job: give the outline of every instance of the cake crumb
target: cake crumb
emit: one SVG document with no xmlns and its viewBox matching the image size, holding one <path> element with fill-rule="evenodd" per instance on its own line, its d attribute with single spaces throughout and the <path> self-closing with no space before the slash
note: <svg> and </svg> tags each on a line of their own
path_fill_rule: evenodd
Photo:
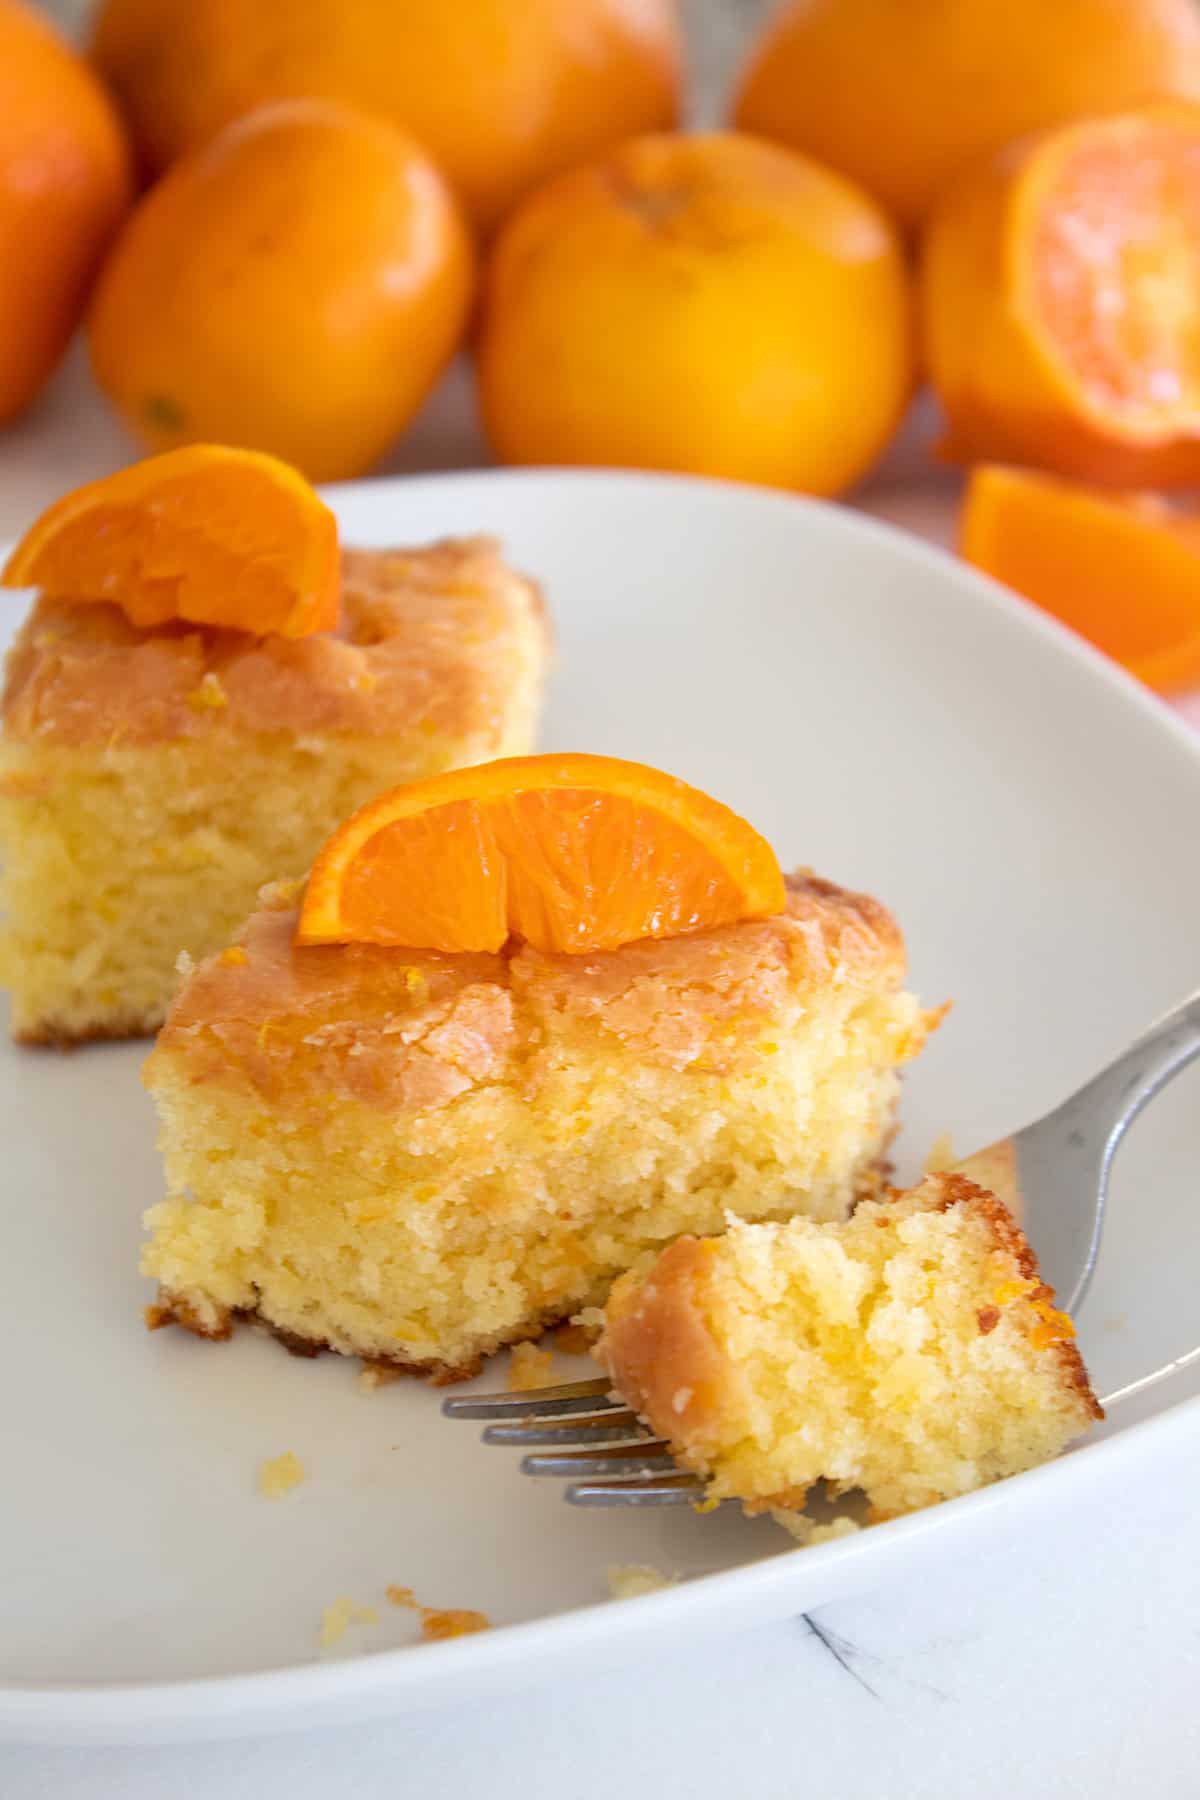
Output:
<svg viewBox="0 0 1200 1800">
<path fill-rule="evenodd" d="M 375 1607 L 359 1606 L 346 1595 L 337 1597 L 330 1605 L 323 1609 L 318 1642 L 322 1649 L 330 1648 L 337 1644 L 352 1626 L 378 1625 L 379 1617 Z"/>
<path fill-rule="evenodd" d="M 370 1392 L 403 1379 L 405 1371 L 398 1366 L 379 1362 L 364 1362 L 356 1381 L 361 1392 Z"/>
<path fill-rule="evenodd" d="M 512 1351 L 507 1385 L 509 1390 L 515 1392 L 530 1391 L 549 1384 L 553 1370 L 553 1352 L 526 1342 L 515 1345 Z"/>
<path fill-rule="evenodd" d="M 678 1578 L 667 1575 L 652 1565 L 631 1564 L 627 1565 L 611 1565 L 606 1572 L 607 1585 L 613 1599 L 628 1599 L 677 1585 Z"/>
<path fill-rule="evenodd" d="M 292 1451 L 287 1451 L 274 1458 L 266 1460 L 261 1464 L 258 1473 L 258 1493 L 266 1499 L 279 1499 L 304 1480 L 306 1472 L 302 1463 Z"/>
<path fill-rule="evenodd" d="M 924 1173 L 929 1176 L 945 1172 L 953 1167 L 956 1161 L 955 1150 L 952 1135 L 949 1131 L 944 1131 L 937 1136 L 930 1147 L 924 1162 Z"/>
<path fill-rule="evenodd" d="M 179 953 L 174 965 L 175 971 L 181 978 L 186 979 L 191 976 L 195 968 L 194 960 L 186 950 Z"/>
<path fill-rule="evenodd" d="M 467 1635 L 490 1629 L 491 1621 L 481 1612 L 469 1609 L 451 1609 L 445 1610 L 421 1607 L 422 1637 L 429 1642 Z"/>
<path fill-rule="evenodd" d="M 491 1628 L 491 1622 L 485 1613 L 471 1609 L 443 1609 L 424 1606 L 417 1601 L 412 1588 L 392 1583 L 385 1590 L 387 1599 L 394 1605 L 420 1613 L 422 1638 L 427 1641 L 437 1641 L 475 1633 Z"/>
<path fill-rule="evenodd" d="M 556 1328 L 554 1335 L 555 1348 L 562 1355 L 587 1355 L 598 1340 L 600 1333 L 598 1328 L 576 1319 Z"/>
<path fill-rule="evenodd" d="M 851 1517 L 844 1515 L 825 1523 L 817 1524 L 804 1514 L 773 1509 L 771 1516 L 791 1534 L 802 1547 L 814 1547 L 822 1543 L 834 1541 L 856 1534 L 863 1528 Z"/>
</svg>

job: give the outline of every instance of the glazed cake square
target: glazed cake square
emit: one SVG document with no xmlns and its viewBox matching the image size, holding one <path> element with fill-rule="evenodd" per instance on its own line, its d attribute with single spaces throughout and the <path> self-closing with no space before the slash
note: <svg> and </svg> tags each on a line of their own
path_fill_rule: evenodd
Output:
<svg viewBox="0 0 1200 1800">
<path fill-rule="evenodd" d="M 752 1219 L 844 1219 L 857 1199 L 877 1189 L 898 1095 L 900 1066 L 922 1046 L 930 1020 L 904 985 L 903 939 L 883 906 L 810 876 L 795 876 L 782 915 L 591 954 L 545 954 L 515 940 L 499 954 L 441 954 L 362 945 L 295 946 L 295 894 L 276 888 L 236 942 L 192 972 L 174 1003 L 145 1075 L 159 1109 L 169 1197 L 151 1212 L 144 1270 L 161 1285 L 155 1324 L 173 1319 L 208 1337 L 225 1337 L 238 1317 L 257 1317 L 296 1349 L 332 1349 L 446 1379 L 472 1373 L 483 1356 L 604 1299 L 612 1279 L 683 1232 L 720 1232 L 729 1213 Z"/>
<path fill-rule="evenodd" d="M 537 587 L 509 568 L 489 539 L 464 539 L 422 549 L 344 552 L 339 624 L 333 632 L 289 640 L 183 625 L 138 631 L 116 606 L 39 598 L 8 659 L 0 746 L 1 974 L 12 995 L 12 1033 L 24 1043 L 63 1043 L 152 1032 L 160 1024 L 175 986 L 180 952 L 200 958 L 220 948 L 252 909 L 265 881 L 304 874 L 321 843 L 348 814 L 383 790 L 445 770 L 531 749 L 547 653 L 547 631 Z"/>
</svg>

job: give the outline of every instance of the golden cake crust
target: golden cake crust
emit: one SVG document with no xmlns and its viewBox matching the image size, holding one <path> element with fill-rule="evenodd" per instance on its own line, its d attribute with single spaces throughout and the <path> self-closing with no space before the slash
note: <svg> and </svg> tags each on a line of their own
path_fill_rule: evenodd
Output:
<svg viewBox="0 0 1200 1800">
<path fill-rule="evenodd" d="M 537 586 L 509 569 L 491 538 L 448 540 L 416 550 L 345 550 L 340 616 L 336 631 L 293 640 L 180 625 L 149 632 L 135 629 L 116 606 L 39 598 L 9 654 L 2 710 L 6 736 L 65 745 L 140 745 L 241 733 L 354 734 L 365 736 L 468 737 L 498 729 L 513 676 L 513 623 L 532 612 L 544 617 Z"/>
<path fill-rule="evenodd" d="M 249 920 L 240 941 L 192 972 L 172 1008 L 147 1067 L 148 1086 L 164 1061 L 191 1080 L 253 1090 L 281 1111 L 309 1106 L 312 1095 L 343 1096 L 395 1111 L 437 1108 L 490 1081 L 514 1079 L 535 1095 L 543 1062 L 563 1034 L 608 1034 L 647 1063 L 728 1074 L 775 1054 L 769 1023 L 786 995 L 902 981 L 905 949 L 897 925 L 882 904 L 805 873 L 788 877 L 787 911 L 776 917 L 586 956 L 546 955 L 520 943 L 498 954 L 447 955 L 362 945 L 296 947 L 294 888 L 264 889 L 264 908 Z M 897 1046 L 897 1061 L 919 1050 L 919 1039 Z"/>
</svg>

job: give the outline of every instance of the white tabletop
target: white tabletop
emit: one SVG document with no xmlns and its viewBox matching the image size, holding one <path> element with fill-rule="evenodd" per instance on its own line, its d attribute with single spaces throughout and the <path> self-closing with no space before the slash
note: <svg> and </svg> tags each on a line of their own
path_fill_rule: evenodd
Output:
<svg viewBox="0 0 1200 1800">
<path fill-rule="evenodd" d="M 939 1570 L 749 1635 L 681 1645 L 676 1661 L 636 1662 L 619 1677 L 531 1692 L 526 1699 L 426 1714 L 391 1725 L 186 1748 L 89 1751 L 0 1748 L 2 1800 L 156 1800 L 175 1792 L 194 1800 L 331 1800 L 419 1795 L 422 1800 L 522 1800 L 554 1792 L 576 1800 L 607 1800 L 628 1790 L 669 1800 L 745 1793 L 766 1800 L 816 1793 L 828 1800 L 991 1800 L 1017 1792 L 1048 1800 L 1064 1797 L 1200 1797 L 1200 1518 L 1200 1443 L 1177 1442 L 1156 1450 L 1135 1491 L 1098 1488 L 1085 1508 L 1025 1541 L 1003 1526 Z M 73 360 L 26 423 L 0 439 L 0 538 L 11 536 L 61 491 L 127 461 L 134 451 L 91 394 L 79 359 Z M 917 413 L 903 442 L 858 498 L 867 509 L 945 543 L 952 537 L 957 483 L 927 464 L 928 419 Z M 483 460 L 464 371 L 457 370 L 389 466 L 393 470 L 471 466 Z M 1182 706 L 1200 723 L 1200 696 Z"/>
</svg>

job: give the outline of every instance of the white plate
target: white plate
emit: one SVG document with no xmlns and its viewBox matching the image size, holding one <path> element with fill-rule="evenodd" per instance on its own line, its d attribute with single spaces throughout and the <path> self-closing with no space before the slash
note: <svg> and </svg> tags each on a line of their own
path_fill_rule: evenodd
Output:
<svg viewBox="0 0 1200 1800">
<path fill-rule="evenodd" d="M 147 1289 L 136 1273 L 140 1212 L 160 1194 L 151 1110 L 137 1080 L 141 1049 L 104 1047 L 66 1058 L 1 1050 L 0 1139 L 5 1152 L 3 1478 L 0 1482 L 0 1735 L 71 1742 L 199 1736 L 354 1719 L 551 1678 L 560 1689 L 596 1660 L 629 1660 L 696 1630 L 801 1610 L 932 1553 L 1004 1512 L 1070 1507 L 1077 1482 L 1149 1480 L 1157 1436 L 1196 1424 L 1197 1366 L 1126 1405 L 1081 1449 L 1050 1468 L 828 1547 L 795 1552 L 775 1527 L 728 1514 L 578 1512 L 518 1474 L 515 1454 L 481 1447 L 473 1427 L 442 1420 L 436 1392 L 403 1382 L 364 1396 L 347 1361 L 300 1362 L 248 1331 L 224 1347 L 140 1329 Z M 1011 1129 L 1056 1100 L 1196 982 L 1200 751 L 1170 714 L 1069 636 L 938 552 L 844 511 L 737 487 L 620 474 L 487 474 L 353 485 L 333 493 L 348 541 L 381 544 L 486 528 L 548 586 L 561 645 L 545 744 L 642 757 L 707 787 L 765 828 L 783 856 L 880 894 L 900 915 L 922 995 L 956 1008 L 907 1084 L 903 1152 L 910 1170 L 943 1128 L 965 1149 Z M 1080 1323 L 1099 1390 L 1112 1391 L 1197 1339 L 1199 1090 L 1188 1075 L 1153 1107 L 1122 1154 L 1100 1274 Z M 501 1629 L 444 1645 L 416 1646 L 413 1616 L 383 1602 L 387 1582 L 411 1585 L 429 1604 L 483 1608 Z M 688 1578 L 671 1591 L 617 1604 L 605 1599 L 607 1565 L 646 1562 Z M 315 1645 L 321 1610 L 342 1593 L 381 1615 L 323 1654 Z M 301 1456 L 310 1478 L 280 1503 L 256 1497 L 256 1465 L 287 1448 Z"/>
</svg>

